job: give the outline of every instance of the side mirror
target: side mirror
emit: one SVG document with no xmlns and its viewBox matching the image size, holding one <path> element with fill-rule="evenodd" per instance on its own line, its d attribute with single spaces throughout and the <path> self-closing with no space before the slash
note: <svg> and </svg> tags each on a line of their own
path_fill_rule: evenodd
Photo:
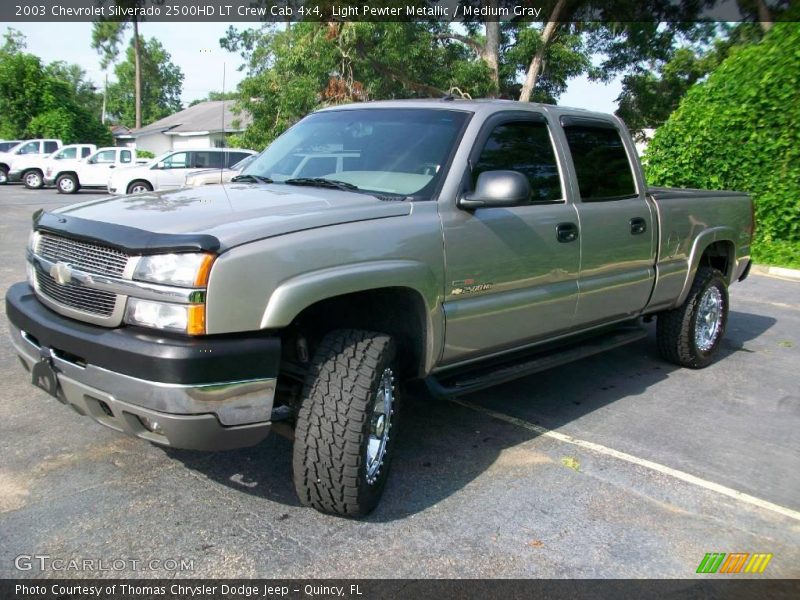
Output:
<svg viewBox="0 0 800 600">
<path fill-rule="evenodd" d="M 473 210 L 478 208 L 503 207 L 510 207 L 524 205 L 529 202 L 531 190 L 527 177 L 520 172 L 507 170 L 498 170 L 494 171 L 485 171 L 478 176 L 474 191 L 463 196 L 457 203 L 460 209 Z"/>
</svg>

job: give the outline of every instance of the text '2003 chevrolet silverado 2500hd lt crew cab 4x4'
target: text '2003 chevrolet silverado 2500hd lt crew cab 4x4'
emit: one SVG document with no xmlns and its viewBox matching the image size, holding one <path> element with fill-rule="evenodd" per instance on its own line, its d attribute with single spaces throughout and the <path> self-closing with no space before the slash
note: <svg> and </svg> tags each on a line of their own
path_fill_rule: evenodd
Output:
<svg viewBox="0 0 800 600">
<path fill-rule="evenodd" d="M 474 391 L 644 337 L 638 321 L 656 314 L 658 347 L 665 359 L 694 369 L 708 365 L 726 328 L 729 284 L 747 275 L 754 222 L 750 197 L 741 193 L 647 188 L 630 135 L 618 118 L 558 107 L 500 101 L 398 101 L 335 107 L 310 114 L 280 137 L 229 184 L 97 200 L 36 215 L 27 251 L 28 281 L 10 287 L 6 302 L 13 344 L 36 385 L 106 426 L 167 446 L 220 450 L 259 443 L 275 421 L 294 426 L 293 470 L 296 490 L 302 503 L 336 514 L 364 515 L 377 504 L 387 478 L 402 407 L 402 382 L 423 379 L 434 394 L 448 396 Z M 307 176 L 296 176 L 297 157 L 320 156 Z"/>
</svg>

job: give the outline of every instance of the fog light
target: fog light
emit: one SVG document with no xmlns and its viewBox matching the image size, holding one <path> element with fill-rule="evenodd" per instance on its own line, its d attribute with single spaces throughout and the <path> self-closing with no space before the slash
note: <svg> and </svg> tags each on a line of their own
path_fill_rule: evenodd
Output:
<svg viewBox="0 0 800 600">
<path fill-rule="evenodd" d="M 143 416 L 138 416 L 139 419 L 143 426 L 149 431 L 153 433 L 163 435 L 164 433 L 163 429 L 157 420 L 153 419 Z"/>
</svg>

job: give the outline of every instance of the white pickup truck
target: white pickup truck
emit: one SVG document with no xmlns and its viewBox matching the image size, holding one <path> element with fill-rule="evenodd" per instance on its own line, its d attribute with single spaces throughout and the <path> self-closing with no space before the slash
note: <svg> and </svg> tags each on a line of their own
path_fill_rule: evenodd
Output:
<svg viewBox="0 0 800 600">
<path fill-rule="evenodd" d="M 105 189 L 112 170 L 116 168 L 134 165 L 137 157 L 135 150 L 129 148 L 111 147 L 104 147 L 99 149 L 87 158 L 81 160 L 65 161 L 56 165 L 51 165 L 46 168 L 44 181 L 47 186 L 55 184 L 59 193 L 70 194 L 75 193 L 82 188 Z"/>
<path fill-rule="evenodd" d="M 33 139 L 21 142 L 6 152 L 0 152 L 0 184 L 4 184 L 8 182 L 8 176 L 13 167 L 14 162 L 22 158 L 26 158 L 30 155 L 44 155 L 51 154 L 63 146 L 62 141 L 58 139 Z"/>
<path fill-rule="evenodd" d="M 44 175 L 48 168 L 57 168 L 60 163 L 56 161 L 71 161 L 86 158 L 96 151 L 96 144 L 69 144 L 48 155 L 24 155 L 13 161 L 7 179 L 12 182 L 22 181 L 28 189 L 38 189 L 44 187 Z"/>
</svg>

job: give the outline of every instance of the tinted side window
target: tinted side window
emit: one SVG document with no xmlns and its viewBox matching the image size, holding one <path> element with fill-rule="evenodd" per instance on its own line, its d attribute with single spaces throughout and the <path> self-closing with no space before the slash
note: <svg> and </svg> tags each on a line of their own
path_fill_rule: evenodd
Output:
<svg viewBox="0 0 800 600">
<path fill-rule="evenodd" d="M 229 152 L 225 154 L 226 158 L 225 165 L 226 167 L 230 167 L 236 164 L 251 155 L 241 152 Z"/>
<path fill-rule="evenodd" d="M 473 187 L 479 174 L 485 171 L 498 170 L 512 170 L 520 172 L 528 178 L 531 188 L 531 202 L 548 202 L 562 199 L 561 184 L 555 155 L 550 139 L 546 123 L 521 121 L 502 124 L 496 127 L 487 140 L 473 169 Z"/>
<path fill-rule="evenodd" d="M 81 157 L 84 158 L 90 155 L 92 151 L 91 148 L 87 147 L 85 147 L 81 149 Z"/>
<path fill-rule="evenodd" d="M 123 163 L 130 163 L 132 158 L 131 151 L 127 150 L 122 150 L 120 153 L 120 162 Z"/>
<path fill-rule="evenodd" d="M 47 141 L 44 143 L 45 149 L 45 153 L 52 153 L 58 150 L 58 144 L 54 141 Z"/>
<path fill-rule="evenodd" d="M 77 148 L 67 148 L 56 154 L 54 158 L 61 159 L 73 159 L 77 158 Z"/>
<path fill-rule="evenodd" d="M 198 168 L 222 168 L 224 164 L 224 152 L 204 151 L 197 151 L 193 153 L 193 167 Z"/>
<path fill-rule="evenodd" d="M 39 142 L 29 142 L 20 148 L 17 153 L 21 155 L 28 154 L 39 154 Z"/>
<path fill-rule="evenodd" d="M 577 176 L 581 198 L 585 201 L 597 201 L 618 199 L 635 196 L 636 190 L 631 167 L 620 134 L 616 129 L 578 125 L 564 128 Z"/>
</svg>

